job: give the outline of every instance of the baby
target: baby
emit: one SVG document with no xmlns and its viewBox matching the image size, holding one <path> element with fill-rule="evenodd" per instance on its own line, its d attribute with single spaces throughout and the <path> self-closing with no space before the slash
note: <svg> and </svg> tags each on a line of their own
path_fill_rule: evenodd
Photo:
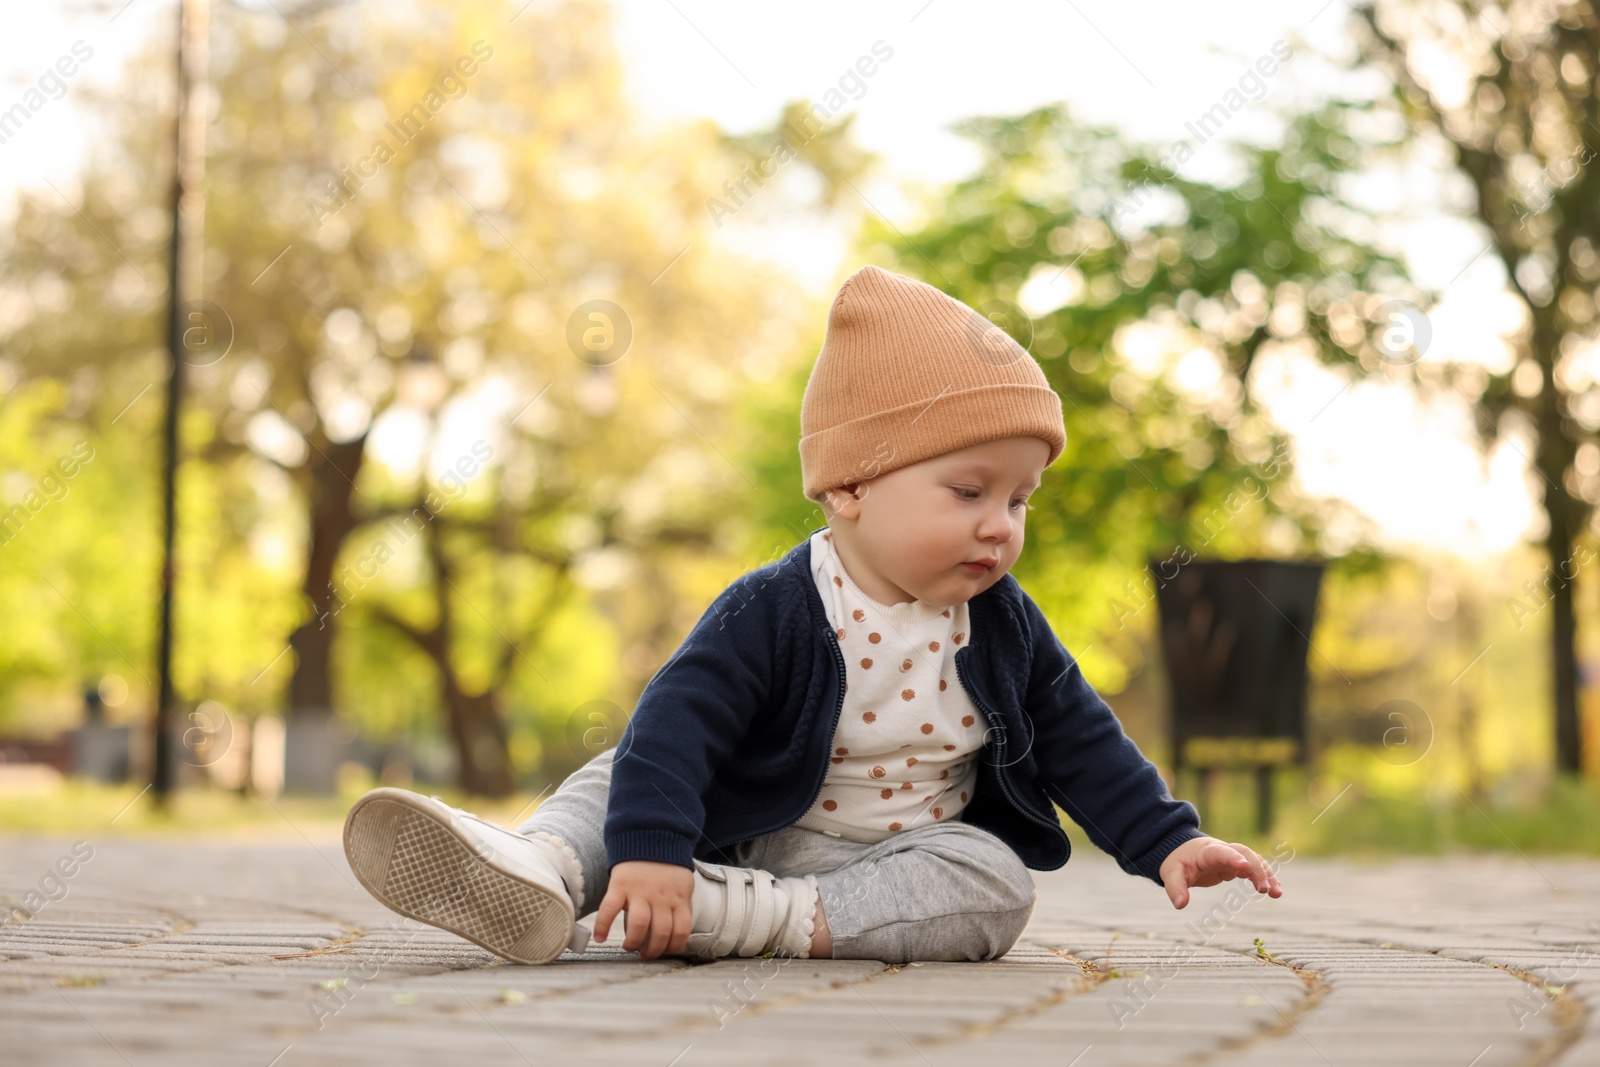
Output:
<svg viewBox="0 0 1600 1067">
<path fill-rule="evenodd" d="M 840 287 L 802 404 L 800 451 L 805 495 L 823 505 L 828 525 L 723 591 L 644 691 L 620 743 L 582 766 L 514 832 L 408 790 L 377 788 L 353 806 L 344 829 L 347 858 L 363 885 L 392 910 L 461 935 L 515 963 L 543 963 L 590 940 L 576 918 L 597 910 L 593 936 L 603 943 L 619 913 L 626 913 L 623 947 L 642 956 L 860 958 L 894 962 L 995 959 L 1010 950 L 1031 917 L 1036 895 L 1029 869 L 1059 869 L 1071 854 L 1056 804 L 1128 873 L 1153 880 L 1183 909 L 1191 888 L 1247 877 L 1258 892 L 1282 896 L 1275 873 L 1252 849 L 1202 835 L 1194 806 L 1176 800 L 1058 641 L 1039 608 L 1008 573 L 1024 548 L 1026 502 L 1066 443 L 1060 402 L 1033 357 L 976 312 L 926 284 L 869 265 Z"/>
</svg>

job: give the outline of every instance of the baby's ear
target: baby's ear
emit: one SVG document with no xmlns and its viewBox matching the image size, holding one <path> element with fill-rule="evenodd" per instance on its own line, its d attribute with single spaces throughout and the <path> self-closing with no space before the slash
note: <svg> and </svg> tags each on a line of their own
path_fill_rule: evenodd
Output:
<svg viewBox="0 0 1600 1067">
<path fill-rule="evenodd" d="M 835 516 L 852 517 L 859 502 L 857 491 L 859 487 L 852 483 L 844 486 L 832 488 L 823 491 L 822 502 L 825 512 L 830 519 Z"/>
</svg>

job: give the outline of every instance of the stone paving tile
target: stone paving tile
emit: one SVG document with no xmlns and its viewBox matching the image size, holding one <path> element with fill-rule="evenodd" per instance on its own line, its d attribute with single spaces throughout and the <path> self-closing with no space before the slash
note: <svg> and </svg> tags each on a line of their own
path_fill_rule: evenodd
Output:
<svg viewBox="0 0 1600 1067">
<path fill-rule="evenodd" d="M 649 961 L 607 946 L 534 968 L 509 965 L 464 940 L 392 915 L 356 885 L 332 835 L 308 845 L 96 840 L 94 858 L 32 919 L 0 926 L 0 1051 L 4 1064 L 386 1064 L 808 1064 L 1132 1064 L 1413 1065 L 1600 1065 L 1600 862 L 1495 856 L 1365 862 L 1295 858 L 1280 870 L 1287 896 L 1275 901 L 1225 885 L 1196 892 L 1190 908 L 1174 912 L 1158 887 L 1128 877 L 1098 853 L 1077 854 L 1065 870 L 1036 874 L 1040 901 L 1024 939 L 1002 960 L 892 967 L 876 961 Z M 14 836 L 0 839 L 0 899 L 15 904 L 72 841 Z"/>
</svg>

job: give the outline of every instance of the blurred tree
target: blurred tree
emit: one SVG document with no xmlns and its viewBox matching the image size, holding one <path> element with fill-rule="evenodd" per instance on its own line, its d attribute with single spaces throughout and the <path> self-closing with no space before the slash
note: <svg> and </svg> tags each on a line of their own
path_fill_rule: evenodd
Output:
<svg viewBox="0 0 1600 1067">
<path fill-rule="evenodd" d="M 740 173 L 758 172 L 752 181 L 787 161 L 786 149 L 805 162 L 820 182 L 818 205 L 824 209 L 832 209 L 849 202 L 856 183 L 870 174 L 879 161 L 876 155 L 863 149 L 854 139 L 854 112 L 831 123 L 820 117 L 810 101 L 798 100 L 786 103 L 774 124 L 737 135 L 723 134 L 720 141 L 732 158 L 741 164 Z M 716 190 L 714 195 L 726 197 L 725 204 L 736 207 L 738 201 L 731 186 L 725 190 Z M 745 193 L 749 186 L 736 192 Z"/>
<path fill-rule="evenodd" d="M 709 549 L 732 515 L 722 498 L 749 480 L 712 446 L 741 384 L 747 339 L 781 327 L 801 301 L 777 270 L 747 266 L 711 245 L 704 191 L 736 171 L 710 122 L 645 134 L 625 103 L 606 7 L 583 0 L 524 9 L 513 23 L 504 4 L 482 1 L 438 7 L 355 5 L 320 14 L 219 8 L 212 21 L 213 106 L 206 234 L 207 325 L 229 338 L 194 351 L 185 483 L 211 486 L 235 502 L 216 516 L 186 488 L 179 524 L 223 522 L 233 547 L 284 539 L 286 506 L 300 507 L 303 526 L 287 533 L 299 602 L 287 637 L 234 676 L 241 698 L 289 673 L 285 701 L 294 723 L 325 723 L 334 708 L 369 696 L 339 696 L 338 636 L 351 622 L 382 615 L 410 636 L 435 634 L 427 656 L 463 703 L 510 684 L 503 664 L 530 665 L 547 622 L 540 591 L 570 580 L 606 604 L 625 648 L 624 671 L 602 694 L 627 702 L 671 649 L 660 647 L 684 621 L 671 582 L 655 580 Z M 92 374 L 100 383 L 93 416 L 104 427 L 156 373 L 163 233 L 158 199 L 166 127 L 149 119 L 171 107 L 157 48 L 105 105 L 105 130 L 79 188 L 23 198 L 3 269 L 7 357 L 27 379 Z M 248 614 L 225 634 L 203 609 L 219 597 L 218 539 L 179 535 L 185 600 L 178 639 L 191 690 L 197 645 L 259 645 Z M 479 701 L 456 738 L 459 765 L 478 790 L 506 786 L 505 726 L 495 703 Z M 451 466 L 476 443 L 489 448 L 504 510 L 490 523 L 464 494 L 481 492 Z M 421 521 L 450 507 L 444 527 L 403 546 L 384 524 L 402 504 L 434 496 Z M 543 683 L 536 703 L 550 716 L 595 697 L 587 671 Z M 486 736 L 498 751 L 480 759 L 466 750 Z M 591 344 L 597 313 L 612 340 Z"/>
<path fill-rule="evenodd" d="M 1238 149 L 1239 180 L 1223 185 L 1188 179 L 1171 170 L 1172 159 L 1109 130 L 1081 125 L 1057 104 L 1014 117 L 974 118 L 958 127 L 983 153 L 975 175 L 930 195 L 921 228 L 910 230 L 870 218 L 862 242 L 868 257 L 933 285 L 978 310 L 1036 356 L 1063 401 L 1069 443 L 1033 500 L 1028 551 L 1017 576 L 1098 646 L 1090 658 L 1115 692 L 1143 654 L 1126 630 L 1128 619 L 1155 608 L 1145 564 L 1152 553 L 1177 565 L 1197 556 L 1304 553 L 1315 546 L 1319 516 L 1285 484 L 1290 467 L 1286 442 L 1251 397 L 1251 371 L 1264 352 L 1295 353 L 1341 363 L 1371 362 L 1370 332 L 1383 324 L 1361 317 L 1381 292 L 1410 293 L 1398 264 L 1327 222 L 1345 205 L 1338 187 L 1349 142 L 1333 110 L 1295 119 L 1281 145 Z M 778 541 L 823 522 L 821 513 L 797 494 L 771 503 L 761 537 Z M 760 422 L 793 433 L 806 368 L 770 396 Z M 765 452 L 764 484 L 798 485 L 798 457 L 774 431 Z"/>
<path fill-rule="evenodd" d="M 78 419 L 91 402 L 88 380 L 17 380 L 9 366 L 0 362 L 0 526 L 0 707 L 0 723 L 6 733 L 49 734 L 60 716 L 78 713 L 82 688 L 107 681 L 107 704 L 117 717 L 129 695 L 151 696 L 154 612 L 133 620 L 125 610 L 130 598 L 149 591 L 131 578 L 125 560 L 153 561 L 158 557 L 160 529 L 154 496 L 155 442 L 142 450 L 88 431 Z M 86 520 L 97 512 L 126 518 L 128 525 Z"/>
<path fill-rule="evenodd" d="M 1488 233 L 1485 249 L 1503 263 L 1508 285 L 1525 310 L 1524 325 L 1509 341 L 1518 355 L 1509 372 L 1464 380 L 1458 387 L 1480 413 L 1479 432 L 1485 446 L 1530 423 L 1538 442 L 1531 463 L 1539 476 L 1547 525 L 1543 538 L 1547 567 L 1524 606 L 1528 615 L 1550 605 L 1555 767 L 1561 773 L 1581 774 L 1584 769 L 1573 591 L 1576 573 L 1593 552 L 1574 550 L 1600 499 L 1600 398 L 1582 354 L 1594 344 L 1600 281 L 1600 175 L 1589 140 L 1600 133 L 1600 14 L 1592 3 L 1430 3 L 1363 4 L 1353 18 L 1363 57 L 1389 75 L 1400 110 L 1419 137 L 1448 144 L 1456 171 L 1471 186 L 1471 215 Z"/>
<path fill-rule="evenodd" d="M 429 658 L 437 676 L 440 703 L 445 712 L 447 729 L 458 757 L 460 785 L 470 793 L 504 797 L 514 786 L 508 731 L 501 705 L 501 693 L 517 665 L 518 644 L 534 644 L 539 630 L 532 628 L 519 631 L 520 643 L 504 640 L 489 678 L 477 689 L 468 688 L 461 679 L 457 663 L 459 634 L 454 624 L 454 563 L 443 547 L 446 526 L 454 521 L 437 516 L 430 520 L 418 522 L 432 577 L 431 599 L 435 607 L 435 620 L 426 628 L 412 624 L 385 603 L 375 603 L 369 610 L 404 634 Z M 536 617 L 547 621 L 554 604 L 546 602 Z M 568 567 L 558 570 L 561 586 L 569 585 Z M 412 514 L 420 514 L 426 506 L 420 500 Z M 552 600 L 566 591 L 560 587 L 550 595 Z"/>
</svg>

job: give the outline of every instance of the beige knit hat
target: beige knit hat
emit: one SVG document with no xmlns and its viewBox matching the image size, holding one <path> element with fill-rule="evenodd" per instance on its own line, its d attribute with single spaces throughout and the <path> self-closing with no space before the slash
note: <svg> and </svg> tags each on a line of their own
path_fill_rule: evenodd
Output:
<svg viewBox="0 0 1600 1067">
<path fill-rule="evenodd" d="M 833 302 L 823 343 L 802 400 L 800 452 L 804 493 L 819 502 L 827 491 L 978 443 L 1010 436 L 1037 436 L 1051 446 L 1047 466 L 1058 458 L 1066 444 L 1061 402 L 1034 358 L 1011 337 L 973 309 L 925 283 L 868 265 L 845 280 Z"/>
</svg>

